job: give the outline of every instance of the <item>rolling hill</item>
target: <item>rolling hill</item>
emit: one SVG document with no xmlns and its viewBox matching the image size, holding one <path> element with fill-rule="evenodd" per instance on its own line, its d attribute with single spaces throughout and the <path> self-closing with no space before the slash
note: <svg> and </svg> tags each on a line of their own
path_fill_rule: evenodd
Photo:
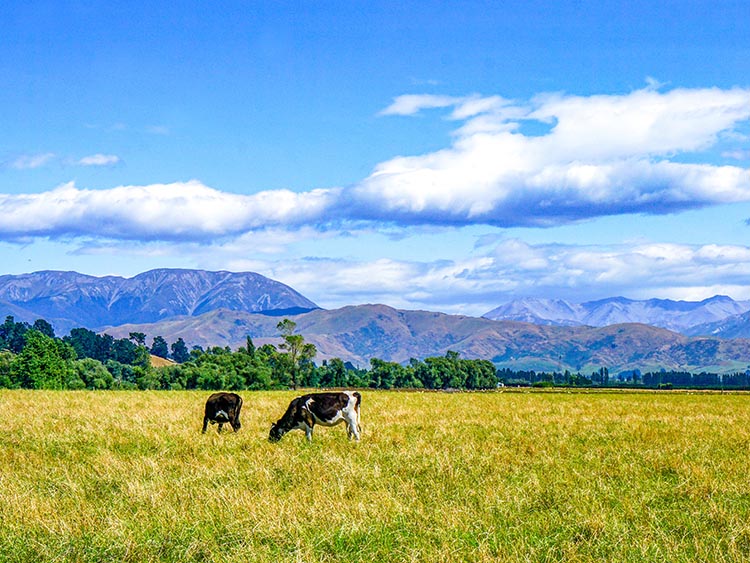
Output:
<svg viewBox="0 0 750 563">
<path fill-rule="evenodd" d="M 53 324 L 58 336 L 81 326 L 126 339 L 132 331 L 165 338 L 170 344 L 181 337 L 190 346 L 239 348 L 249 335 L 257 345 L 280 341 L 276 326 L 283 315 L 296 321 L 298 332 L 318 347 L 318 360 L 337 357 L 363 367 L 374 357 L 401 363 L 455 351 L 467 358 L 491 359 L 499 366 L 517 369 L 591 371 L 604 367 L 615 371 L 664 369 L 730 371 L 747 369 L 750 364 L 750 339 L 691 336 L 650 324 L 686 325 L 711 321 L 724 324 L 696 324 L 698 330 L 710 330 L 717 335 L 747 336 L 750 317 L 734 314 L 748 305 L 721 296 L 697 303 L 654 300 L 640 302 L 617 298 L 577 305 L 559 301 L 527 301 L 494 313 L 499 317 L 515 315 L 519 320 L 498 320 L 425 311 L 398 310 L 382 305 L 359 305 L 326 311 L 288 286 L 255 273 L 241 273 L 162 269 L 146 272 L 131 278 L 89 276 L 72 272 L 45 271 L 17 276 L 0 276 L 0 313 L 28 323 L 42 317 Z M 649 323 L 631 321 L 645 318 Z"/>
<path fill-rule="evenodd" d="M 643 371 L 664 369 L 727 372 L 747 369 L 750 365 L 750 340 L 689 337 L 667 330 L 640 324 L 623 324 L 604 327 L 565 327 L 537 325 L 515 321 L 503 321 L 422 311 L 397 310 L 383 305 L 361 305 L 332 310 L 316 310 L 288 317 L 297 323 L 297 331 L 318 348 L 317 361 L 337 357 L 365 368 L 372 357 L 406 364 L 410 359 L 444 355 L 449 349 L 458 352 L 464 357 L 490 359 L 500 367 L 519 369 L 580 371 L 585 374 L 605 366 L 612 372 L 639 369 Z M 161 335 L 170 342 L 182 337 L 186 342 L 203 346 L 229 346 L 232 350 L 245 345 L 247 336 L 252 337 L 255 344 L 278 343 L 280 339 L 276 328 L 279 318 L 220 309 L 197 317 L 185 317 L 152 324 L 125 325 L 107 329 L 108 334 L 124 339 L 132 331 L 143 332 L 151 336 Z"/>
</svg>

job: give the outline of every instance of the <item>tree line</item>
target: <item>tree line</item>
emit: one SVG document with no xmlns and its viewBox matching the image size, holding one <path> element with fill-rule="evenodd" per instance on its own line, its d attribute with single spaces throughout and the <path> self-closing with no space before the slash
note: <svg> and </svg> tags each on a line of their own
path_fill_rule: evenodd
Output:
<svg viewBox="0 0 750 563">
<path fill-rule="evenodd" d="M 148 347 L 146 333 L 131 332 L 128 338 L 119 339 L 84 328 L 75 328 L 62 338 L 56 337 L 52 325 L 41 318 L 33 323 L 19 322 L 9 315 L 0 327 L 0 388 L 59 389 L 149 389 L 256 390 L 307 387 L 317 388 L 348 387 L 385 389 L 400 388 L 433 389 L 493 389 L 499 385 L 522 386 L 685 388 L 750 389 L 750 371 L 731 374 L 697 373 L 664 370 L 644 373 L 634 370 L 611 375 L 605 366 L 587 375 L 568 371 L 550 372 L 527 370 L 497 369 L 490 360 L 462 359 L 457 352 L 449 351 L 443 356 L 414 359 L 404 364 L 372 358 L 367 368 L 360 368 L 338 358 L 316 362 L 317 349 L 296 332 L 296 323 L 286 318 L 277 324 L 280 338 L 278 346 L 267 344 L 257 347 L 248 335 L 245 345 L 233 351 L 228 347 L 189 347 L 181 337 L 170 344 L 161 336 L 155 336 Z M 173 360 L 171 364 L 161 367 L 153 367 L 151 355 Z"/>
<path fill-rule="evenodd" d="M 235 350 L 225 347 L 188 347 L 181 337 L 170 346 L 162 336 L 155 336 L 149 348 L 144 332 L 131 332 L 128 339 L 119 339 L 84 328 L 73 328 L 68 335 L 58 338 L 49 322 L 39 319 L 31 325 L 8 316 L 0 327 L 0 388 L 59 389 L 153 389 L 252 390 L 306 387 L 342 387 L 454 389 L 490 389 L 498 386 L 497 372 L 491 361 L 462 359 L 458 353 L 450 351 L 444 356 L 411 361 L 405 365 L 373 358 L 368 368 L 359 368 L 338 358 L 315 363 L 316 348 L 296 332 L 296 324 L 287 318 L 277 324 L 281 340 L 278 346 L 267 344 L 257 347 L 248 335 L 245 345 Z M 152 367 L 151 355 L 171 359 L 174 363 L 161 367 Z"/>
<path fill-rule="evenodd" d="M 623 371 L 615 375 L 610 375 L 609 370 L 604 368 L 594 371 L 588 376 L 568 371 L 550 372 L 527 370 L 514 370 L 502 367 L 497 373 L 499 381 L 504 385 L 542 387 L 602 387 L 625 388 L 668 389 L 750 389 L 750 371 L 727 373 L 722 374 L 702 371 L 698 373 L 665 369 L 643 373 L 639 369 Z"/>
</svg>

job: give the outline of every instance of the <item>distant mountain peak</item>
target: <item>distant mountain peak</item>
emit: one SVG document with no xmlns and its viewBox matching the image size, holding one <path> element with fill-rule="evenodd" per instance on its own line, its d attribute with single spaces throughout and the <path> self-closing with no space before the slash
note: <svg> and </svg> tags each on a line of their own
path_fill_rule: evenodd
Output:
<svg viewBox="0 0 750 563">
<path fill-rule="evenodd" d="M 634 300 L 620 296 L 579 303 L 550 299 L 527 298 L 514 300 L 486 313 L 483 317 L 495 320 L 518 320 L 543 325 L 574 326 L 578 325 L 600 327 L 622 323 L 640 323 L 685 333 L 691 332 L 695 326 L 718 322 L 750 310 L 750 303 L 736 301 L 725 295 L 717 295 L 710 298 L 695 302 L 664 299 Z"/>
<path fill-rule="evenodd" d="M 21 320 L 43 318 L 50 321 L 59 332 L 77 327 L 94 328 L 131 323 L 147 323 L 177 316 L 193 316 L 221 308 L 252 313 L 271 313 L 285 311 L 301 312 L 317 309 L 317 305 L 287 285 L 253 272 L 237 272 L 163 268 L 146 271 L 130 278 L 115 276 L 96 277 L 75 272 L 44 271 L 27 274 L 0 276 L 0 313 L 12 314 Z"/>
</svg>

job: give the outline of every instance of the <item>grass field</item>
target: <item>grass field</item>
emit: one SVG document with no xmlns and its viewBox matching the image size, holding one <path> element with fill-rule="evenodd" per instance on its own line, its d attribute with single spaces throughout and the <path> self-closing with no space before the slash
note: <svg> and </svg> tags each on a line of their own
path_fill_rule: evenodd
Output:
<svg viewBox="0 0 750 563">
<path fill-rule="evenodd" d="M 266 440 L 270 423 L 282 414 L 293 392 L 245 392 L 241 432 L 200 435 L 205 392 L 53 392 L 1 391 L 0 398 L 0 562 L 152 562 L 423 562 L 498 561 L 721 562 L 750 560 L 750 395 L 666 393 L 444 393 L 363 392 L 363 439 L 359 444 L 347 442 L 345 428 L 317 428 L 314 443 L 305 444 L 303 432 L 292 432 L 276 445 Z"/>
</svg>

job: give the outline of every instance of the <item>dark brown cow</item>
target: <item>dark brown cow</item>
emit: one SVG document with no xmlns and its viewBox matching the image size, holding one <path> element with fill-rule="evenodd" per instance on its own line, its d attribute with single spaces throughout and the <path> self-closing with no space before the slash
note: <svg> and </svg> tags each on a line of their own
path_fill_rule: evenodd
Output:
<svg viewBox="0 0 750 563">
<path fill-rule="evenodd" d="M 346 421 L 348 437 L 359 441 L 361 428 L 359 422 L 361 396 L 359 392 L 353 391 L 345 391 L 343 392 L 331 392 L 308 394 L 293 399 L 282 418 L 272 425 L 269 436 L 270 442 L 277 442 L 288 432 L 295 429 L 305 430 L 307 441 L 312 441 L 313 429 L 316 423 L 326 426 L 333 426 Z"/>
<path fill-rule="evenodd" d="M 218 432 L 221 433 L 224 423 L 229 423 L 236 433 L 241 427 L 240 418 L 240 413 L 242 405 L 242 398 L 235 393 L 219 392 L 211 395 L 206 402 L 205 409 L 202 432 L 205 433 L 209 423 L 214 424 L 218 423 Z"/>
</svg>

